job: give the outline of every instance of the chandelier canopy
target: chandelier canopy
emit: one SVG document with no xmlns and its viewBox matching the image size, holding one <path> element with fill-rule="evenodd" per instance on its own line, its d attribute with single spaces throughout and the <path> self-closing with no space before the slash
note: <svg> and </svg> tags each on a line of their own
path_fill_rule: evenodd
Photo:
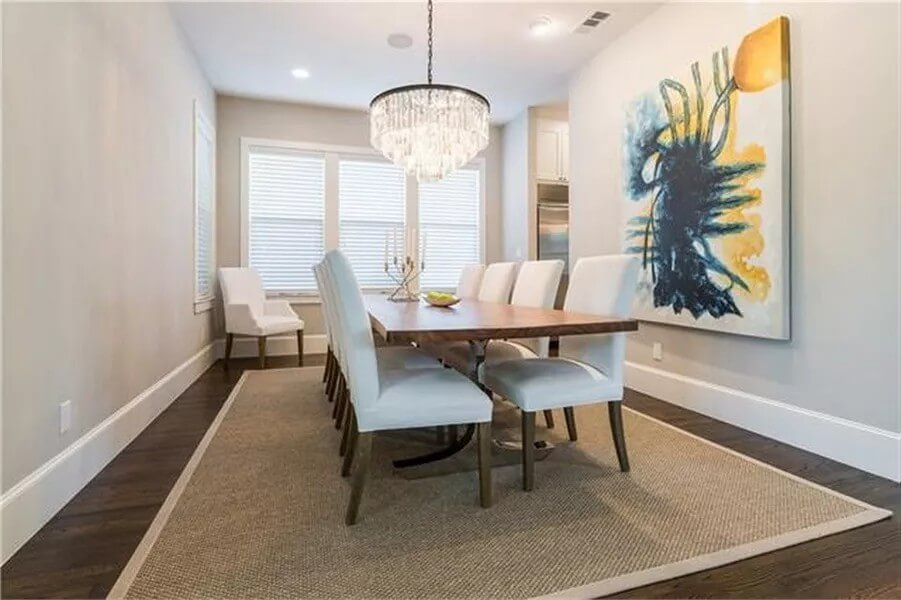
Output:
<svg viewBox="0 0 901 600">
<path fill-rule="evenodd" d="M 403 86 L 382 92 L 373 99 L 370 105 L 370 132 L 372 145 L 391 161 L 422 182 L 437 181 L 470 161 L 489 144 L 489 102 L 484 96 L 466 88 L 432 83 L 432 51 L 433 43 L 432 26 L 433 4 L 428 0 L 428 83 Z"/>
</svg>

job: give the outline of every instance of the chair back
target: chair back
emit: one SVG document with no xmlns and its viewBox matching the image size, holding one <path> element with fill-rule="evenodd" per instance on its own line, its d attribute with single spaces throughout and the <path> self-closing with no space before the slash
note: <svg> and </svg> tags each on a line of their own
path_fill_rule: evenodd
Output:
<svg viewBox="0 0 901 600">
<path fill-rule="evenodd" d="M 490 264 L 485 270 L 477 298 L 479 301 L 501 303 L 508 303 L 515 278 L 518 264 L 514 262 L 503 262 Z"/>
<path fill-rule="evenodd" d="M 478 296 L 486 266 L 480 264 L 464 265 L 456 289 L 456 295 L 460 298 L 475 298 Z"/>
<path fill-rule="evenodd" d="M 320 298 L 323 316 L 326 337 L 328 345 L 337 359 L 338 355 L 337 341 L 334 338 L 334 329 L 332 323 L 332 314 L 333 308 L 331 298 L 331 291 L 328 287 L 329 284 L 326 280 L 325 266 L 323 262 L 319 262 L 312 267 Z"/>
<path fill-rule="evenodd" d="M 639 257 L 632 255 L 611 255 L 583 258 L 578 260 L 571 274 L 563 310 L 625 318 L 629 316 L 636 288 L 639 269 Z M 625 355 L 625 333 L 595 334 L 561 337 L 559 355 L 586 363 L 601 371 L 605 376 L 621 385 L 623 380 L 623 366 Z"/>
<path fill-rule="evenodd" d="M 357 280 L 349 262 L 343 253 L 337 250 L 327 252 L 324 260 L 327 274 L 331 281 L 333 305 L 335 310 L 333 315 L 346 367 L 344 371 L 349 385 L 352 399 L 355 405 L 363 407 L 374 404 L 380 393 L 377 359 L 370 321 Z"/>
<path fill-rule="evenodd" d="M 219 278 L 224 304 L 245 304 L 262 308 L 265 298 L 265 294 L 260 277 L 256 271 L 250 268 L 224 267 L 219 269 Z"/>
<path fill-rule="evenodd" d="M 249 306 L 251 314 L 255 317 L 264 315 L 265 292 L 259 274 L 251 268 L 228 267 L 218 269 L 220 286 L 225 309 L 226 331 L 231 330 L 231 313 L 228 309 L 228 305 L 245 305 Z"/>
<path fill-rule="evenodd" d="M 542 261 L 529 261 L 522 263 L 517 276 L 511 299 L 511 304 L 521 306 L 540 308 L 553 308 L 564 266 L 563 260 L 544 260 Z M 540 357 L 548 357 L 549 337 L 520 339 L 514 341 L 529 347 Z"/>
<path fill-rule="evenodd" d="M 323 311 L 327 324 L 327 330 L 330 336 L 329 341 L 342 372 L 346 372 L 346 366 L 343 342 L 341 335 L 341 323 L 338 314 L 336 294 L 329 266 L 324 260 L 318 264 L 322 287 L 321 295 Z"/>
</svg>

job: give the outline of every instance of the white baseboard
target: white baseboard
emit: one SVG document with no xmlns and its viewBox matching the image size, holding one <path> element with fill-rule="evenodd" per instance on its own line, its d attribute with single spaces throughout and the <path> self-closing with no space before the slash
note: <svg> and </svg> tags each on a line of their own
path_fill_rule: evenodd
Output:
<svg viewBox="0 0 901 600">
<path fill-rule="evenodd" d="M 901 481 L 901 434 L 795 406 L 767 398 L 640 364 L 627 361 L 625 373 L 626 386 L 659 399 L 731 424 L 897 482 Z"/>
<path fill-rule="evenodd" d="M 272 356 L 297 355 L 296 335 L 274 336 L 267 338 L 266 355 Z M 258 356 L 258 342 L 256 337 L 235 337 L 232 350 L 232 357 L 241 358 L 254 357 Z M 305 334 L 304 339 L 304 355 L 315 354 L 325 354 L 327 347 L 327 342 L 325 334 Z M 220 338 L 217 342 L 217 356 L 224 357 L 224 350 L 225 340 Z"/>
<path fill-rule="evenodd" d="M 208 368 L 213 364 L 218 357 L 216 343 L 211 343 L 174 369 L 17 484 L 0 497 L 0 522 L 2 526 L 1 558 L 3 564 L 10 557 L 121 451 Z"/>
</svg>

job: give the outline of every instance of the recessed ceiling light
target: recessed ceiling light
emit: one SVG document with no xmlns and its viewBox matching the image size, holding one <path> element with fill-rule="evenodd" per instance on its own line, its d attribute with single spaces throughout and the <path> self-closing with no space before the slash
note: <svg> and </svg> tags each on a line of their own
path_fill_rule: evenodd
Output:
<svg viewBox="0 0 901 600">
<path fill-rule="evenodd" d="M 291 74 L 294 78 L 299 79 L 306 79 L 310 77 L 310 72 L 306 69 L 300 67 L 292 69 Z"/>
<path fill-rule="evenodd" d="M 411 36 L 401 33 L 394 33 L 388 36 L 387 41 L 388 45 L 392 47 L 392 48 L 401 49 L 409 48 L 413 42 Z"/>
<path fill-rule="evenodd" d="M 548 35 L 553 31 L 554 27 L 553 23 L 550 18 L 542 16 L 535 19 L 529 24 L 529 30 L 532 36 L 537 37 L 542 37 Z"/>
</svg>

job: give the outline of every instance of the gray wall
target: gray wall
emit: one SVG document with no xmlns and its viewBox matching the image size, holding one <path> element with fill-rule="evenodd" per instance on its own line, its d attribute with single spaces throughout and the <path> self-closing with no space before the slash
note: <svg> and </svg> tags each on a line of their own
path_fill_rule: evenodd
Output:
<svg viewBox="0 0 901 600">
<path fill-rule="evenodd" d="M 503 259 L 509 261 L 529 260 L 530 252 L 531 225 L 535 222 L 529 217 L 533 211 L 531 195 L 533 184 L 533 162 L 531 148 L 531 123 L 530 110 L 526 109 L 519 115 L 504 125 L 502 132 L 503 137 L 502 152 L 502 240 Z"/>
<path fill-rule="evenodd" d="M 828 3 L 788 4 L 675 3 L 663 6 L 596 56 L 572 81 L 570 103 L 571 147 L 571 251 L 574 257 L 617 252 L 622 248 L 622 191 L 621 147 L 624 105 L 660 76 L 679 71 L 699 56 L 710 56 L 712 30 L 724 43 L 782 13 L 791 18 L 792 102 L 792 340 L 779 342 L 644 323 L 628 345 L 628 360 L 895 432 L 901 431 L 899 396 L 899 161 L 899 9 L 898 4 Z M 664 362 L 651 361 L 651 346 L 656 340 L 663 343 Z"/>
<path fill-rule="evenodd" d="M 218 261 L 220 266 L 235 266 L 240 264 L 240 140 L 242 136 L 300 142 L 370 147 L 368 112 L 290 103 L 259 100 L 220 95 L 217 99 L 217 168 L 218 202 L 217 209 Z M 486 258 L 489 262 L 499 260 L 501 255 L 500 222 L 500 173 L 501 151 L 500 130 L 492 126 L 490 146 L 483 152 L 486 159 L 486 207 L 485 222 Z M 325 333 L 319 304 L 298 304 L 293 307 L 305 322 L 305 332 L 310 335 Z"/>
<path fill-rule="evenodd" d="M 215 97 L 163 4 L 17 4 L 3 3 L 3 322 L 3 488 L 4 492 L 205 346 L 211 339 L 211 314 L 193 314 L 193 100 L 199 99 L 211 119 L 215 117 Z M 58 403 L 72 400 L 72 425 L 67 434 L 59 435 Z"/>
</svg>

